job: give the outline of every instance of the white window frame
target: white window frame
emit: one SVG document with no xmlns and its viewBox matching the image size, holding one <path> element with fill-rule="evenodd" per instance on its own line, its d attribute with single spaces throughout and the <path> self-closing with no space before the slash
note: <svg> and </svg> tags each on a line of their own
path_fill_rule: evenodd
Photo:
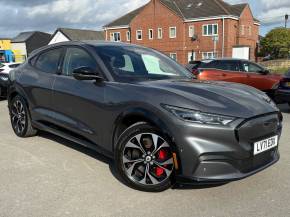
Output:
<svg viewBox="0 0 290 217">
<path fill-rule="evenodd" d="M 126 32 L 126 37 L 127 41 L 131 41 L 131 32 L 129 31 Z"/>
<path fill-rule="evenodd" d="M 251 36 L 252 36 L 252 26 L 249 26 L 248 31 L 248 35 Z"/>
<path fill-rule="evenodd" d="M 112 31 L 110 34 L 110 41 L 114 41 L 114 33 Z"/>
<path fill-rule="evenodd" d="M 177 37 L 177 27 L 169 27 L 169 38 L 171 38 L 172 39 Z M 171 30 L 174 29 L 175 31 L 175 35 L 171 35 Z"/>
<path fill-rule="evenodd" d="M 110 40 L 116 42 L 120 42 L 121 40 L 121 33 L 119 32 L 114 32 L 110 33 Z M 116 39 L 115 36 L 117 33 L 119 36 L 119 40 L 114 40 Z"/>
<path fill-rule="evenodd" d="M 205 36 L 218 36 L 219 32 L 219 30 L 218 23 L 214 23 L 212 24 L 206 24 L 202 25 L 202 35 Z M 209 33 L 208 29 L 209 31 L 209 26 L 212 26 L 212 34 L 209 34 Z M 214 30 L 214 26 L 218 27 L 217 28 L 217 32 L 215 35 Z M 207 27 L 206 35 L 204 32 L 204 28 Z"/>
<path fill-rule="evenodd" d="M 189 51 L 188 54 L 188 62 L 190 62 L 191 61 L 192 51 Z M 197 60 L 196 59 L 196 52 L 193 52 L 193 61 Z"/>
<path fill-rule="evenodd" d="M 171 58 L 176 61 L 177 61 L 177 53 L 171 53 L 169 54 L 170 58 Z M 175 58 L 172 57 L 175 56 Z"/>
<path fill-rule="evenodd" d="M 158 33 L 156 34 L 158 34 L 157 38 L 160 39 L 164 38 L 163 37 L 163 29 L 162 28 L 158 28 Z"/>
<path fill-rule="evenodd" d="M 141 41 L 143 38 L 143 31 L 141 30 L 136 30 L 136 40 Z M 141 39 L 138 38 L 138 33 L 141 33 Z"/>
<path fill-rule="evenodd" d="M 154 33 L 153 29 L 149 29 L 148 32 L 148 36 L 149 40 L 153 40 L 154 38 Z M 151 34 L 152 32 L 152 36 Z"/>
<path fill-rule="evenodd" d="M 211 51 L 207 52 L 202 52 L 202 57 L 203 61 L 205 59 L 211 59 L 217 58 L 217 53 L 214 52 L 214 51 Z M 211 55 L 211 58 L 210 57 Z"/>
<path fill-rule="evenodd" d="M 245 35 L 245 25 L 241 25 L 240 28 L 240 33 L 241 35 Z"/>
<path fill-rule="evenodd" d="M 189 37 L 192 38 L 195 34 L 195 26 L 194 25 L 190 25 L 188 31 Z"/>
</svg>

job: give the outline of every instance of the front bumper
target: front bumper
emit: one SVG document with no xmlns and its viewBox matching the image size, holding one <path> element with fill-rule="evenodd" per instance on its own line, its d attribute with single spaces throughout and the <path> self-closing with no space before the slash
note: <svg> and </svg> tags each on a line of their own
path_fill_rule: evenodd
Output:
<svg viewBox="0 0 290 217">
<path fill-rule="evenodd" d="M 222 183 L 242 179 L 252 175 L 276 163 L 279 159 L 279 153 L 277 147 L 255 156 L 253 151 L 255 142 L 271 137 L 275 135 L 281 136 L 282 128 L 281 118 L 277 113 L 273 113 L 245 120 L 238 120 L 228 127 L 203 126 L 194 124 L 189 124 L 185 127 L 179 126 L 175 131 L 180 135 L 174 139 L 177 148 L 180 168 L 176 172 L 176 181 L 179 183 L 205 184 L 212 183 Z"/>
</svg>

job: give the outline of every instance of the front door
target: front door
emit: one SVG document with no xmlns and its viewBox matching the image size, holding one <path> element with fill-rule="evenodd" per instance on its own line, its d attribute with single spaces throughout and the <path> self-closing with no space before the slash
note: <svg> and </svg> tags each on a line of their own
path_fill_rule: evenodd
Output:
<svg viewBox="0 0 290 217">
<path fill-rule="evenodd" d="M 262 67 L 254 63 L 252 63 L 248 61 L 244 61 L 242 64 L 242 65 L 247 76 L 247 85 L 249 85 L 258 89 L 261 90 L 265 91 L 268 90 L 271 85 L 272 84 L 268 85 L 269 81 L 267 78 L 267 75 L 263 74 L 264 70 Z"/>
<path fill-rule="evenodd" d="M 63 63 L 62 72 L 56 79 L 53 88 L 53 100 L 55 111 L 55 120 L 58 125 L 87 139 L 96 144 L 100 144 L 102 139 L 102 127 L 100 124 L 101 121 L 104 107 L 104 98 L 105 82 L 87 81 L 83 81 L 77 80 L 72 76 L 74 69 L 81 67 L 89 67 L 98 71 L 98 66 L 95 60 L 85 49 L 78 47 L 71 47 L 67 48 Z"/>
</svg>

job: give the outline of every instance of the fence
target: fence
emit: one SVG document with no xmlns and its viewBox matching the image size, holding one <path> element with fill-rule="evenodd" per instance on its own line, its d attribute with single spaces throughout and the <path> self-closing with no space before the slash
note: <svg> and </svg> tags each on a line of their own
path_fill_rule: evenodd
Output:
<svg viewBox="0 0 290 217">
<path fill-rule="evenodd" d="M 261 62 L 260 64 L 266 67 L 271 70 L 274 70 L 284 68 L 290 68 L 290 59 L 282 59 L 280 60 L 272 60 L 264 62 Z"/>
</svg>

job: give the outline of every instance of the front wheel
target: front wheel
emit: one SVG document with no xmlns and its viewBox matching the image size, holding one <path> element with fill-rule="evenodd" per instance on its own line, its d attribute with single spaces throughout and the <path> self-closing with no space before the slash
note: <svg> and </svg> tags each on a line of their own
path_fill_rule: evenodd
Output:
<svg viewBox="0 0 290 217">
<path fill-rule="evenodd" d="M 172 151 L 169 139 L 164 136 L 158 129 L 144 122 L 135 124 L 127 129 L 120 137 L 115 155 L 118 173 L 128 186 L 132 187 L 138 190 L 152 192 L 161 192 L 171 187 L 171 178 L 172 177 L 174 168 Z"/>
<path fill-rule="evenodd" d="M 36 135 L 37 131 L 37 130 L 32 127 L 30 114 L 29 113 L 28 108 L 25 101 L 21 96 L 17 95 L 12 99 L 9 107 L 11 124 L 14 131 L 17 136 L 22 137 L 30 137 Z"/>
</svg>

